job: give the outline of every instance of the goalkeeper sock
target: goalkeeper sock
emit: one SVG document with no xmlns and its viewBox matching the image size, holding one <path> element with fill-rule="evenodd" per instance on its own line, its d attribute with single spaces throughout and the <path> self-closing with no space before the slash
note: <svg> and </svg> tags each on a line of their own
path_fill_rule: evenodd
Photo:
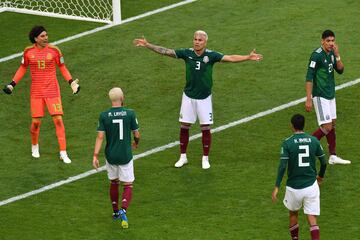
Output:
<svg viewBox="0 0 360 240">
<path fill-rule="evenodd" d="M 111 180 L 110 187 L 110 197 L 112 205 L 113 210 L 114 212 L 118 212 L 119 209 L 118 209 L 119 189 L 119 181 L 117 180 Z"/>
<path fill-rule="evenodd" d="M 66 144 L 65 129 L 62 118 L 53 118 L 53 121 L 55 125 L 56 133 L 58 141 L 60 151 L 65 151 L 66 149 Z"/>
<path fill-rule="evenodd" d="M 122 206 L 121 208 L 126 210 L 128 208 L 132 198 L 132 184 L 128 185 L 124 185 L 122 196 Z"/>
<path fill-rule="evenodd" d="M 32 121 L 30 131 L 31 133 L 31 137 L 32 145 L 34 145 L 38 144 L 38 141 L 40 129 L 41 121 Z"/>
</svg>

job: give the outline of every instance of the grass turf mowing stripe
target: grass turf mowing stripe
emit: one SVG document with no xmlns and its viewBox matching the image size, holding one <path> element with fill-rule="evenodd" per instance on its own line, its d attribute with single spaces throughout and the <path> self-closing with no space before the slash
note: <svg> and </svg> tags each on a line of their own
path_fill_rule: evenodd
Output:
<svg viewBox="0 0 360 240">
<path fill-rule="evenodd" d="M 90 170 L 81 174 L 74 176 L 68 178 L 68 179 L 60 181 L 26 193 L 4 200 L 0 202 L 0 206 L 1 206 L 23 199 L 60 186 L 66 184 L 70 183 L 89 176 L 94 174 L 105 170 L 105 166 L 101 166 L 98 170 Z M 264 111 L 258 113 L 229 123 L 218 127 L 211 130 L 212 133 L 219 132 L 232 127 L 245 123 L 249 122 L 255 119 L 263 117 L 271 114 L 297 105 L 305 101 L 307 97 L 305 97 L 287 103 L 268 110 Z M 179 145 L 179 141 L 177 141 L 158 147 L 157 147 L 147 151 L 140 154 L 135 155 L 133 159 L 135 160 L 157 153 L 173 147 Z M 360 83 L 360 77 L 358 79 L 336 86 L 335 91 L 340 90 L 344 88 L 352 86 Z M 190 141 L 197 139 L 201 137 L 201 133 L 194 135 L 190 137 Z"/>
</svg>

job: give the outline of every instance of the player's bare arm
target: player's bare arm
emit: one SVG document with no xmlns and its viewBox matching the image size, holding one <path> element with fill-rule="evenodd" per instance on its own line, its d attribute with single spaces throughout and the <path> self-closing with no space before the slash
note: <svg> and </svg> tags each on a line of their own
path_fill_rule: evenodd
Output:
<svg viewBox="0 0 360 240">
<path fill-rule="evenodd" d="M 306 81 L 306 86 L 305 84 L 306 91 L 306 95 L 305 108 L 307 112 L 310 112 L 312 109 L 312 93 L 313 83 L 310 81 Z"/>
<path fill-rule="evenodd" d="M 249 55 L 224 55 L 224 56 L 221 61 L 224 62 L 239 62 L 251 60 L 252 61 L 261 61 L 263 58 L 262 54 L 257 54 L 255 49 L 251 51 Z"/>
<path fill-rule="evenodd" d="M 344 69 L 344 65 L 342 61 L 339 53 L 339 49 L 337 44 L 335 43 L 334 42 L 334 46 L 333 48 L 334 54 L 336 58 L 336 65 L 337 71 L 340 75 L 342 73 Z"/>
<path fill-rule="evenodd" d="M 273 191 L 272 194 L 272 201 L 275 203 L 277 200 L 277 196 L 279 189 L 277 186 L 275 186 Z"/>
<path fill-rule="evenodd" d="M 105 134 L 104 132 L 99 131 L 97 136 L 95 144 L 93 157 L 93 161 L 92 163 L 94 168 L 96 169 L 100 167 L 99 161 L 98 159 L 98 155 L 100 151 L 104 138 Z"/>
<path fill-rule="evenodd" d="M 134 143 L 133 141 L 132 147 L 133 149 L 137 149 L 138 147 L 138 146 L 140 139 L 140 132 L 138 130 L 134 130 L 136 131 L 133 131 L 134 139 Z"/>
<path fill-rule="evenodd" d="M 323 178 L 319 176 L 317 176 L 317 182 L 319 186 L 322 184 L 323 180 Z"/>
<path fill-rule="evenodd" d="M 140 38 L 142 39 L 136 39 L 133 41 L 134 45 L 138 47 L 138 46 L 147 48 L 159 54 L 164 55 L 171 57 L 176 58 L 175 50 L 167 48 L 160 46 L 155 45 L 148 42 L 145 38 Z"/>
</svg>

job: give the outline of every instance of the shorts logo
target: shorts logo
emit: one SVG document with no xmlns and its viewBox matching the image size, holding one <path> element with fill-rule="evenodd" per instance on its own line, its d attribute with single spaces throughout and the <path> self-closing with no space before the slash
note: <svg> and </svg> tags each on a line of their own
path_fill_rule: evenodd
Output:
<svg viewBox="0 0 360 240">
<path fill-rule="evenodd" d="M 204 56 L 203 61 L 205 64 L 209 62 L 209 60 L 208 56 Z"/>
<path fill-rule="evenodd" d="M 180 113 L 180 119 L 184 118 L 183 117 L 182 113 L 181 115 Z"/>
<path fill-rule="evenodd" d="M 316 62 L 315 61 L 311 61 L 310 64 L 310 68 L 315 68 L 316 64 Z"/>
<path fill-rule="evenodd" d="M 327 114 L 325 118 L 327 119 L 325 120 L 330 120 L 330 116 L 328 115 Z"/>
</svg>

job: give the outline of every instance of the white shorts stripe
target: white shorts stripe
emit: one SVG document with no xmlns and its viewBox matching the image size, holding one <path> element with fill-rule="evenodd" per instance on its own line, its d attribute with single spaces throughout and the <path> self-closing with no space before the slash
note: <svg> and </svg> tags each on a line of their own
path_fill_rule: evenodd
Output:
<svg viewBox="0 0 360 240">
<path fill-rule="evenodd" d="M 317 119 L 319 126 L 320 126 L 327 123 L 331 123 L 332 121 L 333 120 L 337 118 L 336 109 L 336 102 L 335 98 L 330 100 L 320 97 L 313 97 L 313 101 L 314 107 L 316 113 Z"/>
</svg>

